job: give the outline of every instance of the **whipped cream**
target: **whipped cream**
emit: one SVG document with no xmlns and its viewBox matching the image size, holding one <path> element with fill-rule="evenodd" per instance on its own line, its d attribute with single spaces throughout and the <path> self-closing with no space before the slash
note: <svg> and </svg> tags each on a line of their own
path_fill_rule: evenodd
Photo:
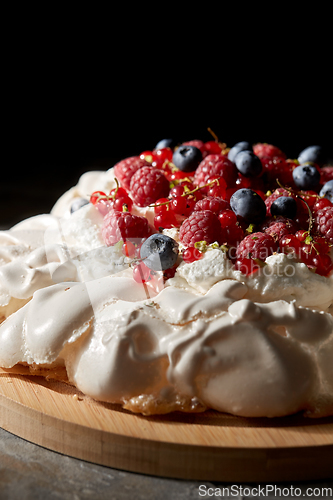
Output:
<svg viewBox="0 0 333 500">
<path fill-rule="evenodd" d="M 105 246 L 101 236 L 102 216 L 90 203 L 73 213 L 69 212 L 72 202 L 79 197 L 87 198 L 94 189 L 108 192 L 116 186 L 112 167 L 106 172 L 88 172 L 81 177 L 78 183 L 59 199 L 50 214 L 33 217 L 18 224 L 9 230 L 0 232 L 0 319 L 4 320 L 0 326 L 0 366 L 10 368 L 21 362 L 52 369 L 56 366 L 65 367 L 70 382 L 87 395 L 97 400 L 119 403 L 130 410 L 145 413 L 161 413 L 175 409 L 196 411 L 208 408 L 244 416 L 280 416 L 302 411 L 312 416 L 333 414 L 333 318 L 331 314 L 333 302 L 333 279 L 317 275 L 288 255 L 274 254 L 267 258 L 262 268 L 249 277 L 235 270 L 222 249 L 211 246 L 199 261 L 179 264 L 174 278 L 149 288 L 132 280 L 131 260 L 121 253 L 121 243 L 109 248 Z M 135 208 L 135 213 L 146 216 L 152 222 L 153 208 Z M 177 229 L 164 231 L 178 241 Z"/>
<path fill-rule="evenodd" d="M 98 400 L 123 403 L 142 394 L 167 394 L 167 389 L 174 388 L 185 397 L 199 399 L 204 406 L 244 416 L 278 416 L 305 410 L 310 413 L 324 411 L 333 405 L 332 391 L 333 317 L 329 314 L 299 307 L 284 301 L 261 304 L 245 299 L 247 285 L 231 280 L 224 280 L 217 283 L 203 296 L 189 291 L 167 287 L 151 300 L 147 301 L 142 285 L 134 284 L 129 277 L 112 276 L 84 283 L 62 283 L 36 291 L 32 300 L 4 322 L 0 328 L 1 366 L 11 367 L 20 362 L 35 363 L 46 366 L 56 362 L 65 365 L 70 381 L 86 394 Z"/>
<path fill-rule="evenodd" d="M 182 263 L 178 266 L 175 278 L 171 279 L 170 283 L 174 286 L 183 287 L 189 286 L 203 293 L 207 292 L 214 283 L 226 279 L 232 279 L 246 283 L 248 290 L 246 297 L 252 300 L 260 302 L 269 302 L 281 299 L 292 301 L 301 306 L 327 311 L 333 303 L 333 277 L 326 278 L 313 272 L 304 264 L 299 262 L 291 255 L 276 253 L 266 258 L 265 265 L 252 275 L 246 276 L 239 271 L 235 270 L 231 262 L 220 248 L 216 249 L 212 248 L 205 252 L 203 258 L 192 263 Z"/>
</svg>

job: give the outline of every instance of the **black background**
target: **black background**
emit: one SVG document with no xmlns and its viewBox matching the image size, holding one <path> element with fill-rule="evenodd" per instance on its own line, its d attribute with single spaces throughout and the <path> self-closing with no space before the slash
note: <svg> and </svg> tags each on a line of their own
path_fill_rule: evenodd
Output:
<svg viewBox="0 0 333 500">
<path fill-rule="evenodd" d="M 155 40 L 144 35 L 147 44 L 139 45 L 136 52 L 121 45 L 114 46 L 108 41 L 109 53 L 100 55 L 96 46 L 82 43 L 82 37 L 77 43 L 59 48 L 58 40 L 44 53 L 42 40 L 38 38 L 35 45 L 21 45 L 13 66 L 13 57 L 5 79 L 7 90 L 3 95 L 3 120 L 4 128 L 0 191 L 0 227 L 7 227 L 27 216 L 49 211 L 59 196 L 78 181 L 79 176 L 86 170 L 106 170 L 121 159 L 154 147 L 161 138 L 172 137 L 180 142 L 194 139 L 211 140 L 207 127 L 211 127 L 220 140 L 230 146 L 241 140 L 272 143 L 284 150 L 288 157 L 295 158 L 304 147 L 320 143 L 327 151 L 328 157 L 333 158 L 332 125 L 332 99 L 328 74 L 319 64 L 309 67 L 308 52 L 305 56 L 308 66 L 304 66 L 301 55 L 296 51 L 289 67 L 279 47 L 268 56 L 254 51 L 235 56 L 216 52 L 214 45 L 200 46 L 201 52 L 189 45 L 173 52 L 169 48 L 153 52 Z M 263 51 L 262 39 L 258 50 Z"/>
</svg>

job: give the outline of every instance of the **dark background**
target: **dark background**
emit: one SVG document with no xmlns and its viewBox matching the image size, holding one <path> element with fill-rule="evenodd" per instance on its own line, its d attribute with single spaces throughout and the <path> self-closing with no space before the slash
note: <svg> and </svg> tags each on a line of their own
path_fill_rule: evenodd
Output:
<svg viewBox="0 0 333 500">
<path fill-rule="evenodd" d="M 77 182 L 80 175 L 87 170 L 106 170 L 121 159 L 154 147 L 161 138 L 172 137 L 180 142 L 193 139 L 211 140 L 207 127 L 213 130 L 220 140 L 230 146 L 241 140 L 272 143 L 284 150 L 288 157 L 295 158 L 304 147 L 320 143 L 327 151 L 328 157 L 333 158 L 331 77 L 318 64 L 305 67 L 298 52 L 293 53 L 291 65 L 287 66 L 279 47 L 266 58 L 255 51 L 231 56 L 216 52 L 210 44 L 199 53 L 189 45 L 175 52 L 166 51 L 153 54 L 141 46 L 136 53 L 108 43 L 109 55 L 97 58 L 98 50 L 91 51 L 89 43 L 81 46 L 82 38 L 70 50 L 67 46 L 60 51 L 56 39 L 51 51 L 42 54 L 43 40 L 37 38 L 37 51 L 21 46 L 13 70 L 6 72 L 7 91 L 3 95 L 3 105 L 7 112 L 2 115 L 4 128 L 0 191 L 0 227 L 8 227 L 28 216 L 49 211 L 59 196 Z M 143 37 L 149 47 L 154 47 L 154 39 Z M 258 50 L 263 51 L 262 38 Z"/>
</svg>

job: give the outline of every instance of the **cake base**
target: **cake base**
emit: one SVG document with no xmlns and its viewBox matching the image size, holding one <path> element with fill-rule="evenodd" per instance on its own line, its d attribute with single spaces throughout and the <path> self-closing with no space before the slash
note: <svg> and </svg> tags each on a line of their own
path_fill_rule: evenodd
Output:
<svg viewBox="0 0 333 500">
<path fill-rule="evenodd" d="M 94 463 L 119 469 L 158 476 L 197 480 L 236 482 L 268 482 L 325 479 L 331 476 L 331 465 L 333 461 L 333 417 L 318 419 L 309 419 L 299 415 L 274 419 L 258 418 L 239 418 L 213 411 L 189 414 L 177 412 L 164 415 L 147 417 L 131 413 L 116 405 L 98 402 L 86 397 L 73 387 L 58 381 L 47 381 L 44 377 L 13 374 L 0 368 L 0 426 L 10 432 L 36 444 L 57 452 Z"/>
</svg>

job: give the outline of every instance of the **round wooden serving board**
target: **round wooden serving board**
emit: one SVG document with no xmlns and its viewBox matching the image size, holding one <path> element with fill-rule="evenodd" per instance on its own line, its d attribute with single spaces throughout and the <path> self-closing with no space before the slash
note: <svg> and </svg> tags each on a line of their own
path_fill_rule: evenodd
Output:
<svg viewBox="0 0 333 500">
<path fill-rule="evenodd" d="M 12 433 L 34 443 L 60 453 L 99 464 L 129 471 L 176 478 L 215 481 L 242 482 L 271 482 L 295 480 L 323 479 L 331 476 L 333 459 L 333 417 L 317 420 L 296 416 L 272 419 L 254 419 L 238 418 L 212 411 L 194 414 L 174 413 L 161 416 L 148 417 L 132 414 L 115 405 L 99 403 L 85 397 L 74 388 L 60 382 L 46 381 L 43 377 L 16 375 L 0 369 L 0 426 Z"/>
</svg>

